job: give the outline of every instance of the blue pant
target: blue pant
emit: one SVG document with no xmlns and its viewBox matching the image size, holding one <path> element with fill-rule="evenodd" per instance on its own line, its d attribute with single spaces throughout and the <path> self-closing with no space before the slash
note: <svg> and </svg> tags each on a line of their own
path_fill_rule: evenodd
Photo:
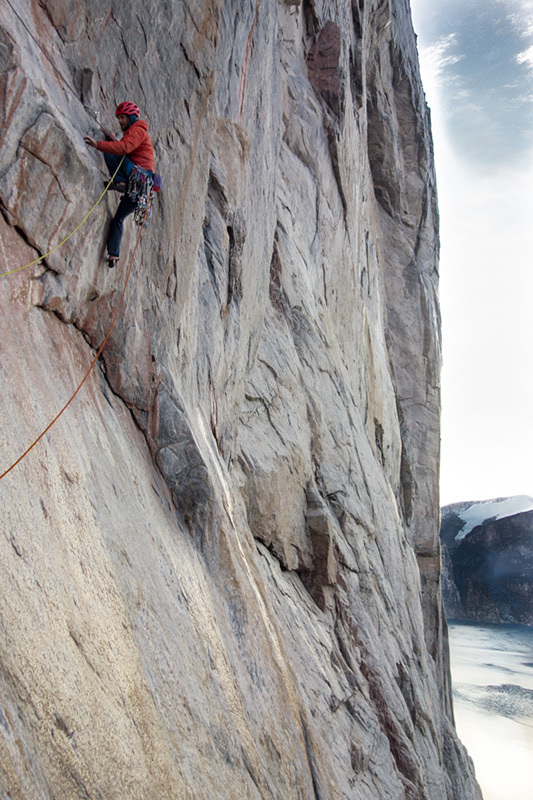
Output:
<svg viewBox="0 0 533 800">
<path fill-rule="evenodd" d="M 107 250 L 108 254 L 118 257 L 120 254 L 120 248 L 123 232 L 123 224 L 125 219 L 135 210 L 136 203 L 123 194 L 116 212 L 111 222 L 109 232 L 107 243 Z M 127 184 L 129 177 L 134 167 L 133 163 L 126 155 L 121 166 L 114 179 L 115 182 L 123 182 Z M 120 163 L 121 157 L 113 154 L 104 153 L 104 158 L 110 174 L 112 176 Z"/>
</svg>

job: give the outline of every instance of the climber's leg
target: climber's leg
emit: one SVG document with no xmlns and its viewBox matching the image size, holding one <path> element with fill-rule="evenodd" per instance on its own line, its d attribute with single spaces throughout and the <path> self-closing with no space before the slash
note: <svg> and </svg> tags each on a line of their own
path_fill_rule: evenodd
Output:
<svg viewBox="0 0 533 800">
<path fill-rule="evenodd" d="M 120 248 L 123 231 L 123 225 L 125 218 L 135 211 L 136 202 L 124 195 L 121 200 L 114 216 L 111 222 L 109 232 L 107 244 L 107 251 L 109 255 L 118 258 L 120 252 Z"/>
<path fill-rule="evenodd" d="M 126 156 L 125 156 L 119 170 L 113 179 L 115 183 L 127 183 L 129 177 L 133 169 L 134 165 L 132 161 Z M 104 157 L 110 176 L 113 176 L 119 165 L 122 157 L 114 154 L 104 153 Z"/>
</svg>

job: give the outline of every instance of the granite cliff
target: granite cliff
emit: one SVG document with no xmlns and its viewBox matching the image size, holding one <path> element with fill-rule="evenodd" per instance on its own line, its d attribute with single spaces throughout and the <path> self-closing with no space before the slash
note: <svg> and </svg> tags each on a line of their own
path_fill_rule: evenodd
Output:
<svg viewBox="0 0 533 800">
<path fill-rule="evenodd" d="M 439 575 L 438 505 L 439 397 L 438 225 L 430 130 L 407 0 L 110 0 L 4 0 L 0 5 L 0 241 L 4 273 L 44 255 L 75 228 L 102 190 L 103 160 L 83 145 L 84 132 L 96 133 L 94 113 L 110 126 L 116 102 L 135 99 L 150 125 L 164 187 L 141 243 L 119 317 L 97 367 L 72 405 L 33 450 L 0 483 L 2 529 L 0 567 L 0 786 L 4 797 L 38 800 L 45 798 L 356 800 L 477 800 L 480 796 L 469 758 L 454 733 Z M 128 225 L 120 268 L 110 271 L 100 263 L 106 223 L 116 200 L 109 196 L 74 236 L 38 264 L 0 279 L 1 472 L 14 462 L 71 396 L 112 323 L 134 244 L 133 224 Z"/>
<path fill-rule="evenodd" d="M 442 583 L 444 604 L 449 618 L 479 622 L 533 625 L 533 499 L 527 495 L 481 502 L 453 504 L 442 509 L 441 536 L 443 555 L 443 574 Z"/>
</svg>

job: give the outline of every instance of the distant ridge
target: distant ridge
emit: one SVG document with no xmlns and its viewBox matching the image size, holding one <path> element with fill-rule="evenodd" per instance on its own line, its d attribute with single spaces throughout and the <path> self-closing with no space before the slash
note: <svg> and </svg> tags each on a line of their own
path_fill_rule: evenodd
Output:
<svg viewBox="0 0 533 800">
<path fill-rule="evenodd" d="M 442 508 L 440 533 L 442 550 L 442 591 L 448 618 L 485 622 L 533 625 L 533 497 L 526 495 L 475 502 L 456 503 Z"/>
<path fill-rule="evenodd" d="M 490 500 L 478 501 L 469 501 L 451 504 L 442 508 L 442 519 L 449 514 L 455 514 L 462 520 L 464 524 L 455 537 L 457 541 L 461 540 L 477 526 L 490 519 L 500 519 L 527 511 L 533 510 L 533 497 L 526 495 L 518 495 L 510 497 L 502 497 Z"/>
</svg>

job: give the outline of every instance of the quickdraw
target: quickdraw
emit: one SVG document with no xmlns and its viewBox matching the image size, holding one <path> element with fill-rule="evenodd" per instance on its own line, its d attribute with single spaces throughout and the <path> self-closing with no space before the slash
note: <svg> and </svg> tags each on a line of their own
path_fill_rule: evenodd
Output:
<svg viewBox="0 0 533 800">
<path fill-rule="evenodd" d="M 133 213 L 133 217 L 136 224 L 140 225 L 151 217 L 154 191 L 154 178 L 151 172 L 135 164 L 128 181 L 127 195 L 130 200 L 137 204 Z"/>
</svg>

